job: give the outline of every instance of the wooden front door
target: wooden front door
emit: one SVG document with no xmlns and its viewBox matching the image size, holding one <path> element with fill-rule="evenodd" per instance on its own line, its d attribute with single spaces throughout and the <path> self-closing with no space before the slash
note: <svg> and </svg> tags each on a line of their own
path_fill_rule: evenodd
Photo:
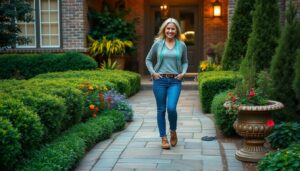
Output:
<svg viewBox="0 0 300 171">
<path fill-rule="evenodd" d="M 198 68 L 202 52 L 201 51 L 202 49 L 200 45 L 200 28 L 199 19 L 197 14 L 199 13 L 198 6 L 169 6 L 169 12 L 167 18 L 170 17 L 177 19 L 179 23 L 182 30 L 182 37 L 183 37 L 188 49 L 188 57 L 189 63 L 188 72 L 198 72 Z M 149 23 L 147 28 L 146 26 L 147 39 L 146 46 L 146 50 L 150 49 L 155 37 L 157 34 L 160 26 L 165 18 L 162 17 L 158 6 L 151 6 L 150 8 Z"/>
</svg>

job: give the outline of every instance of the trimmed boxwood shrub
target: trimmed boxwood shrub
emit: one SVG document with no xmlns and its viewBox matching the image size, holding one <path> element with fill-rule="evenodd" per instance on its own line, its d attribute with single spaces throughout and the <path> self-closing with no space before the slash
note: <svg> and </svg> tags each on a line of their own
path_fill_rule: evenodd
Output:
<svg viewBox="0 0 300 171">
<path fill-rule="evenodd" d="M 259 161 L 257 168 L 258 171 L 295 171 L 299 170 L 300 166 L 299 153 L 300 155 L 300 143 L 296 144 L 293 144 L 289 147 L 285 149 L 274 151 L 276 152 L 271 152 L 269 153 L 263 158 Z"/>
<path fill-rule="evenodd" d="M 74 71 L 62 72 L 43 74 L 37 76 L 33 79 L 62 79 L 62 78 L 67 81 L 70 80 L 74 83 L 74 79 L 78 79 L 80 80 L 79 84 L 80 84 L 85 81 L 87 81 L 94 84 L 99 84 L 103 83 L 110 88 L 112 88 L 116 89 L 119 93 L 124 93 L 128 96 L 130 96 L 137 92 L 140 88 L 140 86 L 141 76 L 138 74 L 133 72 L 120 70 L 112 70 L 114 71 L 108 70 L 97 70 L 93 71 Z M 115 84 L 116 86 L 114 87 L 110 87 L 111 83 Z"/>
<path fill-rule="evenodd" d="M 202 105 L 203 112 L 207 113 L 210 112 L 211 104 L 212 101 L 215 95 L 221 92 L 234 88 L 237 81 L 241 79 L 240 75 L 236 72 L 228 71 L 214 71 L 210 72 L 204 72 L 199 75 L 199 83 L 198 87 L 201 105 Z"/>
<path fill-rule="evenodd" d="M 12 167 L 16 162 L 16 160 L 11 160 L 14 159 L 20 154 L 21 150 L 21 145 L 19 142 L 21 137 L 20 134 L 17 129 L 13 127 L 12 123 L 7 119 L 0 117 L 0 168 L 1 170 L 5 170 Z"/>
<path fill-rule="evenodd" d="M 58 135 L 60 131 L 63 124 L 63 118 L 65 118 L 67 109 L 66 108 L 64 99 L 57 96 L 53 96 L 39 92 L 40 91 L 32 91 L 28 90 L 24 89 L 26 90 L 17 90 L 10 92 L 10 96 L 21 101 L 28 107 L 33 111 L 37 113 L 41 119 L 41 121 L 45 128 L 44 129 L 44 139 L 47 140 L 51 139 L 54 136 Z"/>
<path fill-rule="evenodd" d="M 75 164 L 84 155 L 84 151 L 88 149 L 94 142 L 106 139 L 111 136 L 114 123 L 108 116 L 102 117 L 92 118 L 85 123 L 78 124 L 67 131 L 59 138 L 53 142 L 49 144 L 44 146 L 41 150 L 35 151 L 32 156 L 21 163 L 19 163 L 16 170 L 29 171 L 37 171 L 46 170 L 44 171 L 53 170 L 70 170 Z"/>
<path fill-rule="evenodd" d="M 51 95 L 57 96 L 63 98 L 65 101 L 64 105 L 66 106 L 67 110 L 67 114 L 63 119 L 62 123 L 64 123 L 65 124 L 61 126 L 63 130 L 75 124 L 80 122 L 83 115 L 84 103 L 84 98 L 82 93 L 79 89 L 74 87 L 66 81 L 60 80 L 44 80 L 44 81 L 39 79 L 37 80 L 33 79 L 28 81 L 24 85 L 25 88 L 32 91 L 37 91 Z"/>
<path fill-rule="evenodd" d="M 42 138 L 43 134 L 43 126 L 40 121 L 40 119 L 37 114 L 26 107 L 25 107 L 23 103 L 18 100 L 11 98 L 6 98 L 4 99 L 0 97 L 0 116 L 4 118 L 9 120 L 13 125 L 20 132 L 22 139 L 21 137 L 20 141 L 22 145 L 22 149 L 25 151 L 30 149 L 38 145 Z"/>
<path fill-rule="evenodd" d="M 299 142 L 300 144 L 300 124 L 296 122 L 282 122 L 274 127 L 272 130 L 271 134 L 267 137 L 268 142 L 270 143 L 273 148 L 286 148 L 291 144 Z"/>
<path fill-rule="evenodd" d="M 85 143 L 83 139 L 75 135 L 70 135 L 68 136 L 64 136 L 52 143 L 44 146 L 41 150 L 34 152 L 33 156 L 32 158 L 25 161 L 22 168 L 20 167 L 15 170 L 26 171 L 60 171 L 64 170 L 66 171 L 72 168 L 73 164 L 78 161 L 79 158 L 83 156 L 85 147 Z"/>
<path fill-rule="evenodd" d="M 216 125 L 217 125 L 221 132 L 225 135 L 231 136 L 232 135 L 236 135 L 236 133 L 233 127 L 233 124 L 236 119 L 236 115 L 226 113 L 226 108 L 222 105 L 224 104 L 227 97 L 227 92 L 223 92 L 219 94 L 215 96 L 214 96 L 211 107 L 211 111 L 214 115 Z"/>
<path fill-rule="evenodd" d="M 123 113 L 117 110 L 113 110 L 115 109 L 111 110 L 107 110 L 102 113 L 102 115 L 106 116 L 113 121 L 113 129 L 114 133 L 115 131 L 119 131 L 123 129 L 124 129 L 125 124 L 125 120 L 124 115 Z"/>
<path fill-rule="evenodd" d="M 57 71 L 77 70 L 92 69 L 96 69 L 97 65 L 96 61 L 92 58 L 86 55 L 80 53 L 74 52 L 66 52 L 68 53 L 58 54 L 8 54 L 0 55 L 0 79 L 8 79 L 12 78 L 21 79 L 26 79 L 31 78 L 38 74 Z"/>
</svg>

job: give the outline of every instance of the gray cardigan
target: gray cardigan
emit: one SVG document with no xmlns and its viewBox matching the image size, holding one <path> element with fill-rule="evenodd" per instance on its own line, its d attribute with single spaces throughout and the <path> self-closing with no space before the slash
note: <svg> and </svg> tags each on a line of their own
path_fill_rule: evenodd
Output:
<svg viewBox="0 0 300 171">
<path fill-rule="evenodd" d="M 165 40 L 163 39 L 161 39 L 154 42 L 150 50 L 147 55 L 146 60 L 145 60 L 147 68 L 151 75 L 156 72 L 158 71 L 161 66 L 163 58 L 163 56 L 159 54 L 163 51 L 162 50 L 163 46 L 165 46 Z M 184 42 L 177 40 L 176 41 L 177 46 L 179 53 L 179 58 L 176 59 L 177 67 L 179 73 L 185 74 L 187 70 L 188 66 L 187 52 L 187 48 Z M 157 62 L 154 68 L 153 67 L 152 59 L 154 58 L 155 57 L 157 58 Z"/>
</svg>

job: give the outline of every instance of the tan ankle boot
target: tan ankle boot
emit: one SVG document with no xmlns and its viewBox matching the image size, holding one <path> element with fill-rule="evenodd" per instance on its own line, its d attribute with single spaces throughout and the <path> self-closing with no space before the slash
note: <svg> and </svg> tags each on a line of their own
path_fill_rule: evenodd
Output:
<svg viewBox="0 0 300 171">
<path fill-rule="evenodd" d="M 173 147 L 176 146 L 178 139 L 177 141 L 177 136 L 176 131 L 171 131 L 173 130 L 170 131 L 171 137 L 170 142 Z"/>
<path fill-rule="evenodd" d="M 170 149 L 170 145 L 168 141 L 167 137 L 162 137 L 162 141 L 161 148 L 164 149 Z"/>
</svg>

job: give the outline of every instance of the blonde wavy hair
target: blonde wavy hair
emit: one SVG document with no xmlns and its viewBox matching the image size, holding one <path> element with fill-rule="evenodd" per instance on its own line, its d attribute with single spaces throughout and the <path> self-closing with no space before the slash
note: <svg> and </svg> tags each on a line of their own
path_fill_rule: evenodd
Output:
<svg viewBox="0 0 300 171">
<path fill-rule="evenodd" d="M 164 39 L 166 38 L 165 34 L 164 30 L 165 31 L 166 26 L 170 23 L 171 23 L 175 24 L 176 28 L 176 33 L 175 38 L 178 38 L 176 39 L 181 40 L 180 36 L 181 34 L 181 29 L 179 24 L 177 20 L 173 18 L 169 18 L 165 20 L 162 24 L 159 29 L 159 31 L 155 39 L 155 40 L 159 40 Z"/>
</svg>

